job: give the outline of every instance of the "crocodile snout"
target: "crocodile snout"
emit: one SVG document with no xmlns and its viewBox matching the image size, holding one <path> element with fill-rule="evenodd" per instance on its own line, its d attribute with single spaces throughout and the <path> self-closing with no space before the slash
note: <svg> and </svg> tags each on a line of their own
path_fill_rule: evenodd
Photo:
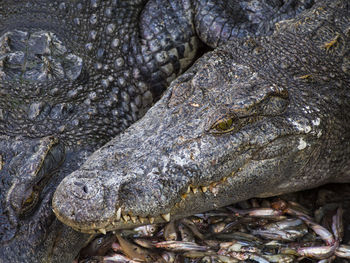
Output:
<svg viewBox="0 0 350 263">
<path fill-rule="evenodd" d="M 100 186 L 101 186 L 97 179 L 85 179 L 78 178 L 71 183 L 68 188 L 71 193 L 72 194 L 76 197 L 80 199 L 86 200 L 94 198 L 101 190 Z"/>
<path fill-rule="evenodd" d="M 62 181 L 55 192 L 53 199 L 53 209 L 55 214 L 61 221 L 79 231 L 91 233 L 98 232 L 105 232 L 117 228 L 124 228 L 134 224 L 138 224 L 169 221 L 170 219 L 170 211 L 175 205 L 179 198 L 171 198 L 181 196 L 172 194 L 175 190 L 184 193 L 188 187 L 188 178 L 184 175 L 185 171 L 176 170 L 172 169 L 163 174 L 158 171 L 153 171 L 143 174 L 144 180 L 138 180 L 136 175 L 131 171 L 124 174 L 120 174 L 116 171 L 119 176 L 110 177 L 109 181 L 102 171 L 96 172 L 91 172 L 83 170 L 79 170 L 73 173 Z M 167 212 L 161 213 L 160 208 Z M 167 176 L 170 172 L 173 176 Z"/>
<path fill-rule="evenodd" d="M 105 202 L 105 194 L 104 187 L 98 178 L 93 178 L 94 173 L 85 173 L 83 178 L 76 174 L 78 173 L 73 173 L 73 174 L 65 178 L 58 187 L 53 198 L 53 209 L 58 218 L 71 227 L 79 229 L 86 224 L 93 224 L 110 211 L 111 207 L 107 207 L 108 202 Z M 77 226 L 74 222 L 78 221 L 82 223 L 82 225 Z M 66 200 L 72 200 L 67 204 Z"/>
</svg>

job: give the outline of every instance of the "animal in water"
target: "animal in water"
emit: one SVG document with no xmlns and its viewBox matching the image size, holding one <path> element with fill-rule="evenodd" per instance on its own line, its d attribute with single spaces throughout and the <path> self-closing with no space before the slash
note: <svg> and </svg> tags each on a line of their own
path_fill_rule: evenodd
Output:
<svg viewBox="0 0 350 263">
<path fill-rule="evenodd" d="M 163 222 L 216 208 L 253 197 L 267 197 L 314 187 L 330 182 L 350 182 L 350 97 L 348 89 L 350 85 L 350 3 L 345 0 L 317 1 L 313 7 L 293 19 L 282 21 L 276 25 L 277 30 L 271 36 L 249 37 L 227 43 L 204 55 L 188 70 L 173 82 L 158 102 L 148 111 L 144 117 L 92 154 L 84 164 L 60 183 L 53 197 L 53 210 L 61 221 L 77 230 L 88 233 L 102 232 L 154 222 Z"/>
</svg>

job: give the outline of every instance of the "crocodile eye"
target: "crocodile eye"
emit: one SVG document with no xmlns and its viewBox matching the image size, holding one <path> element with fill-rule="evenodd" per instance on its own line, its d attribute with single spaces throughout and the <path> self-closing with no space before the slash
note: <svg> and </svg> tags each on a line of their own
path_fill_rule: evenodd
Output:
<svg viewBox="0 0 350 263">
<path fill-rule="evenodd" d="M 211 128 L 212 129 L 214 133 L 224 133 L 232 131 L 234 128 L 234 123 L 233 118 L 224 118 L 226 119 L 222 119 L 214 123 Z"/>
<path fill-rule="evenodd" d="M 33 190 L 30 194 L 22 203 L 22 205 L 20 213 L 23 216 L 32 211 L 34 207 L 35 207 L 39 200 L 39 192 L 35 190 Z"/>
</svg>

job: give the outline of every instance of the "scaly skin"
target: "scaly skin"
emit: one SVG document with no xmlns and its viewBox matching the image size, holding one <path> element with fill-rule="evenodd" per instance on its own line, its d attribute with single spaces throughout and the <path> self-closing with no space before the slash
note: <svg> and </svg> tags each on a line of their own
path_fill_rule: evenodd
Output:
<svg viewBox="0 0 350 263">
<path fill-rule="evenodd" d="M 172 8 L 154 8 L 151 1 L 134 0 L 124 1 L 18 1 L 6 0 L 1 2 L 0 11 L 0 190 L 1 203 L 0 210 L 0 262 L 71 262 L 88 239 L 88 235 L 82 235 L 65 226 L 56 219 L 52 211 L 51 201 L 54 190 L 62 178 L 78 168 L 90 153 L 142 116 L 170 81 L 183 71 L 193 61 L 199 41 L 195 35 L 188 8 L 181 8 L 180 2 L 174 2 Z M 165 21 L 166 28 L 160 28 L 160 21 Z"/>
<path fill-rule="evenodd" d="M 0 237 L 0 262 L 70 262 L 89 237 L 78 233 L 56 220 L 52 212 L 51 199 L 54 190 L 60 181 L 83 163 L 88 155 L 142 116 L 174 78 L 185 70 L 195 59 L 201 40 L 212 47 L 234 38 L 248 34 L 270 34 L 276 21 L 293 16 L 311 6 L 312 0 L 290 1 L 261 1 L 259 5 L 250 0 L 235 1 L 145 0 L 97 0 L 67 1 L 31 0 L 3 0 L 0 5 Z"/>
<path fill-rule="evenodd" d="M 1 213 L 0 236 L 0 262 L 19 262 L 23 263 L 40 262 L 68 262 L 72 260 L 82 246 L 88 241 L 89 235 L 83 235 L 74 231 L 57 220 L 52 212 L 51 202 L 53 193 L 61 178 L 78 168 L 86 157 L 87 153 L 83 151 L 72 154 L 65 151 L 64 147 L 52 136 L 39 139 L 30 139 L 21 137 L 13 138 L 6 136 L 0 136 L 1 180 L 2 185 L 0 195 L 1 204 L 0 209 Z"/>
<path fill-rule="evenodd" d="M 92 233 L 130 227 L 151 221 L 162 222 L 219 207 L 253 197 L 265 197 L 314 187 L 330 182 L 350 182 L 350 99 L 348 89 L 350 85 L 350 5 L 347 0 L 319 1 L 311 10 L 304 13 L 297 19 L 278 23 L 278 30 L 271 37 L 253 37 L 230 43 L 203 56 L 184 74 L 172 83 L 162 98 L 147 113 L 143 118 L 91 155 L 81 168 L 64 179 L 58 187 L 53 198 L 54 212 L 62 222 L 82 232 Z"/>
</svg>

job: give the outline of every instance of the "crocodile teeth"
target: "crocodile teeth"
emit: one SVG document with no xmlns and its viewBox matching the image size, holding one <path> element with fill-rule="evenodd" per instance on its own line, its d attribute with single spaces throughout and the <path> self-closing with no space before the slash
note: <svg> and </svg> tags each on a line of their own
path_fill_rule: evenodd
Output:
<svg viewBox="0 0 350 263">
<path fill-rule="evenodd" d="M 122 211 L 121 207 L 119 207 L 116 214 L 116 219 L 118 222 L 121 218 L 121 211 Z"/>
<path fill-rule="evenodd" d="M 191 192 L 191 187 L 189 185 L 186 192 L 187 194 Z"/>
<path fill-rule="evenodd" d="M 137 217 L 133 216 L 130 216 L 131 219 L 134 224 L 136 223 Z"/>
<path fill-rule="evenodd" d="M 144 217 L 139 216 L 139 220 L 141 223 L 145 223 L 147 219 Z"/>
<path fill-rule="evenodd" d="M 193 186 L 192 191 L 195 195 L 198 191 L 198 188 L 194 187 Z"/>
<path fill-rule="evenodd" d="M 210 192 L 213 194 L 214 194 L 215 197 L 217 195 L 219 191 L 219 187 L 214 187 L 216 186 L 212 187 L 209 187 Z"/>
<path fill-rule="evenodd" d="M 149 221 L 152 225 L 154 222 L 154 217 L 149 217 Z"/>
<path fill-rule="evenodd" d="M 206 193 L 205 192 L 209 189 L 207 187 L 203 186 L 201 188 L 202 192 Z"/>
<path fill-rule="evenodd" d="M 130 219 L 128 215 L 122 215 L 123 220 L 126 222 Z"/>
<path fill-rule="evenodd" d="M 170 213 L 166 213 L 168 214 L 163 214 L 161 215 L 164 220 L 168 222 L 170 222 Z"/>
<path fill-rule="evenodd" d="M 106 229 L 102 228 L 98 230 L 103 234 L 106 235 Z"/>
</svg>

